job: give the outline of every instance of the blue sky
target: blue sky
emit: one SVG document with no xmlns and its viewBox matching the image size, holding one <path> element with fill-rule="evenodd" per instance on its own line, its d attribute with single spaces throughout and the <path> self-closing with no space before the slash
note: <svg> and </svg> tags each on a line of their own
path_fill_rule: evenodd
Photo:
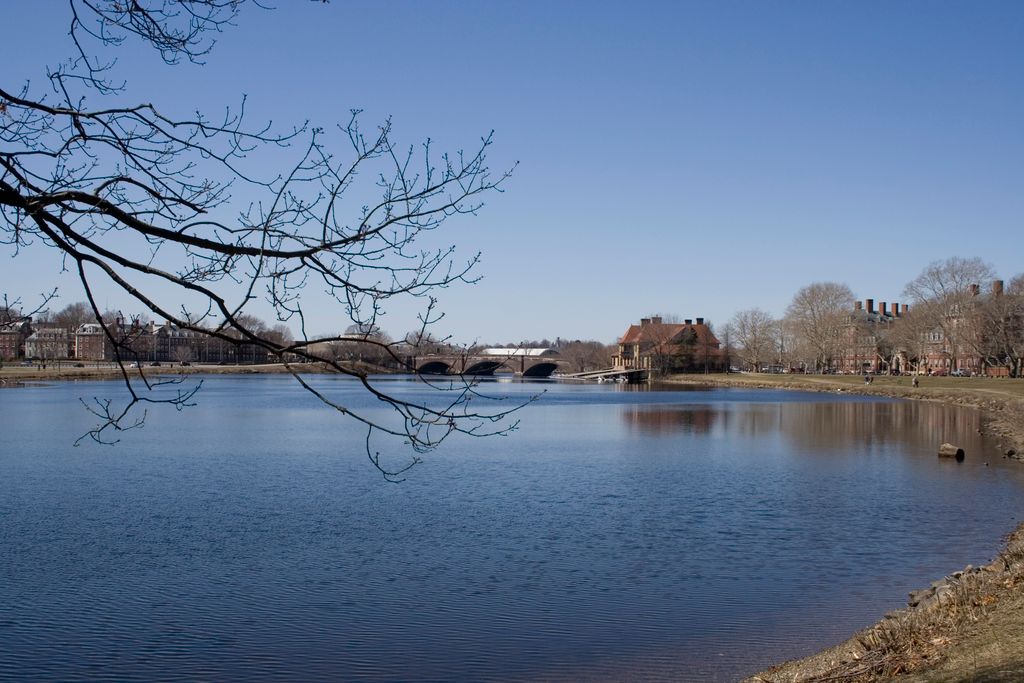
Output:
<svg viewBox="0 0 1024 683">
<path fill-rule="evenodd" d="M 414 144 L 429 136 L 440 149 L 469 148 L 493 128 L 492 169 L 520 163 L 504 194 L 492 196 L 478 217 L 447 224 L 446 235 L 466 255 L 482 250 L 481 283 L 439 293 L 446 316 L 439 330 L 465 342 L 499 342 L 557 336 L 612 341 L 642 315 L 660 311 L 724 323 L 739 309 L 758 306 L 780 316 L 798 287 L 820 280 L 844 281 L 861 298 L 900 302 L 902 287 L 930 261 L 951 256 L 982 256 L 1007 278 L 1024 270 L 1024 4 L 1013 2 L 753 2 L 735 3 L 467 2 L 290 2 L 271 12 L 244 7 L 236 28 L 225 31 L 205 65 L 166 66 L 136 43 L 117 52 L 129 100 L 150 100 L 166 109 L 219 111 L 246 94 L 252 120 L 303 121 L 329 127 L 360 107 L 366 125 L 391 116 L 398 141 Z M 3 83 L 8 89 L 43 76 L 45 66 L 68 54 L 64 3 L 19 1 L 5 5 Z M 0 290 L 28 295 L 60 283 L 64 303 L 81 298 L 72 280 L 55 276 L 55 256 L 34 248 L 3 262 Z M 395 304 L 382 325 L 396 335 L 413 328 L 414 308 Z M 317 310 L 312 328 L 325 332 L 339 328 L 336 311 Z"/>
</svg>

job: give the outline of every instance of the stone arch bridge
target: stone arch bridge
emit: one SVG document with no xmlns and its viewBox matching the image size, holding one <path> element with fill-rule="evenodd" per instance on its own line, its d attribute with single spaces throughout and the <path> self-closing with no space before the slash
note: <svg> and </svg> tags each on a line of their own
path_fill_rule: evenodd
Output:
<svg viewBox="0 0 1024 683">
<path fill-rule="evenodd" d="M 546 378 L 568 362 L 558 358 L 558 351 L 554 349 L 524 348 L 503 349 L 499 348 L 456 354 L 435 354 L 416 356 L 409 359 L 408 365 L 420 374 L 489 376 L 499 373 L 513 373 L 525 377 Z"/>
</svg>

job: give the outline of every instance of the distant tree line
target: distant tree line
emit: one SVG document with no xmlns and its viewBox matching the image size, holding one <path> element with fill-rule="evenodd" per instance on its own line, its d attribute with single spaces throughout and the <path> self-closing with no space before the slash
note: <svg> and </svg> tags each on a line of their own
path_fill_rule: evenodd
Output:
<svg viewBox="0 0 1024 683">
<path fill-rule="evenodd" d="M 956 257 L 931 263 L 902 290 L 905 306 L 871 312 L 856 302 L 850 287 L 839 282 L 817 282 L 798 289 L 783 317 L 777 318 L 757 307 L 738 311 L 725 328 L 728 350 L 738 366 L 753 372 L 774 371 L 848 372 L 855 371 L 889 372 L 980 373 L 1017 377 L 1024 375 L 1024 274 L 1018 274 L 1007 282 L 998 278 L 992 267 L 981 259 Z"/>
</svg>

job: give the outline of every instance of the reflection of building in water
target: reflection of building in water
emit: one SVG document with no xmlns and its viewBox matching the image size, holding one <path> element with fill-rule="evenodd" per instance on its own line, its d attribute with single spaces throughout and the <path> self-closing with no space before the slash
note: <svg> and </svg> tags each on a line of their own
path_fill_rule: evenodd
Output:
<svg viewBox="0 0 1024 683">
<path fill-rule="evenodd" d="M 745 405 L 742 410 L 733 410 L 734 428 L 740 433 L 753 437 L 776 431 L 780 432 L 795 445 L 817 452 L 848 451 L 849 445 L 860 443 L 867 448 L 888 443 L 900 443 L 929 452 L 945 441 L 955 442 L 976 453 L 984 451 L 985 443 L 978 433 L 981 423 L 980 412 L 966 408 L 907 401 L 856 401 L 822 402 L 816 401 Z"/>
<path fill-rule="evenodd" d="M 673 433 L 703 434 L 728 432 L 742 435 L 754 443 L 766 439 L 784 439 L 796 451 L 820 454 L 862 452 L 870 455 L 878 449 L 899 445 L 901 451 L 934 455 L 936 448 L 943 442 L 955 443 L 984 461 L 986 452 L 995 455 L 994 444 L 980 435 L 981 413 L 969 408 L 912 401 L 862 400 L 784 400 L 775 402 L 726 402 L 713 404 L 656 404 L 622 405 L 619 414 L 630 430 L 653 435 L 669 435 Z"/>
<path fill-rule="evenodd" d="M 675 432 L 707 433 L 721 414 L 717 409 L 699 405 L 684 406 L 674 405 L 625 405 L 620 413 L 624 421 L 630 426 L 642 432 L 660 434 Z"/>
</svg>

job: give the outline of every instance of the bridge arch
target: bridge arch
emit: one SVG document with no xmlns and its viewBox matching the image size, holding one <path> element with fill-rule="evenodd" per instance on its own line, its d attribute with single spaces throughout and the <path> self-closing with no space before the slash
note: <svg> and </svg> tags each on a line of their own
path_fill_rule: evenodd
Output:
<svg viewBox="0 0 1024 683">
<path fill-rule="evenodd" d="M 502 361 L 485 360 L 474 363 L 466 368 L 463 373 L 467 375 L 493 375 L 495 371 L 503 365 Z"/>
<path fill-rule="evenodd" d="M 421 374 L 442 375 L 449 374 L 451 368 L 446 362 L 435 360 L 426 362 L 417 368 L 417 372 Z"/>
<path fill-rule="evenodd" d="M 536 378 L 543 377 L 549 377 L 558 367 L 557 363 L 549 362 L 541 362 L 525 369 L 523 373 L 523 377 L 532 377 Z"/>
</svg>

